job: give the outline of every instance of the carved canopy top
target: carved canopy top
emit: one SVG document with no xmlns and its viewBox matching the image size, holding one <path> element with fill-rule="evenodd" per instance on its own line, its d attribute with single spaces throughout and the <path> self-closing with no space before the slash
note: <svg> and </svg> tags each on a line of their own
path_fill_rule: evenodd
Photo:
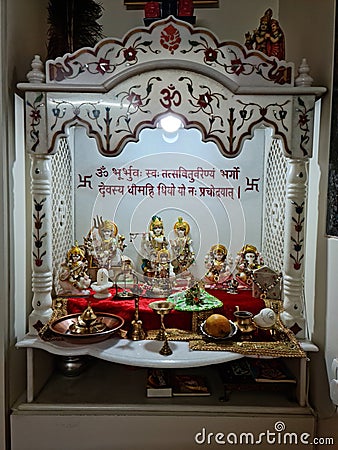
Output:
<svg viewBox="0 0 338 450">
<path fill-rule="evenodd" d="M 121 152 L 127 142 L 136 142 L 143 128 L 155 128 L 160 118 L 169 113 L 174 114 L 181 118 L 186 128 L 199 128 L 203 142 L 213 141 L 225 157 L 235 157 L 241 151 L 244 141 L 251 138 L 256 127 L 268 126 L 273 129 L 274 136 L 282 139 L 285 156 L 296 158 L 307 158 L 311 156 L 314 101 L 326 89 L 304 86 L 294 86 L 294 68 L 292 63 L 281 61 L 257 51 L 248 50 L 241 44 L 234 42 L 219 42 L 215 35 L 207 29 L 196 28 L 171 16 L 153 23 L 149 28 L 144 27 L 131 30 L 122 40 L 108 38 L 101 41 L 93 48 L 84 48 L 46 62 L 46 76 L 39 57 L 31 63 L 33 69 L 27 76 L 30 82 L 18 86 L 26 91 L 26 122 L 27 148 L 30 153 L 55 153 L 57 139 L 67 136 L 68 128 L 74 125 L 81 125 L 85 127 L 89 136 L 96 139 L 99 151 L 106 156 L 115 156 Z"/>
<path fill-rule="evenodd" d="M 209 30 L 200 28 L 195 28 L 187 23 L 178 20 L 171 16 L 153 24 L 148 28 L 136 28 L 132 30 L 121 40 L 110 38 L 104 39 L 97 44 L 94 49 L 84 48 L 46 63 L 46 83 L 57 84 L 98 86 L 98 90 L 107 91 L 118 82 L 134 73 L 139 73 L 144 71 L 162 67 L 187 68 L 198 71 L 218 79 L 222 77 L 224 84 L 224 76 L 228 81 L 228 87 L 234 92 L 238 87 L 253 86 L 257 87 L 280 86 L 290 87 L 294 85 L 294 64 L 267 57 L 260 52 L 249 51 L 241 44 L 234 42 L 219 42 L 216 36 Z"/>
</svg>

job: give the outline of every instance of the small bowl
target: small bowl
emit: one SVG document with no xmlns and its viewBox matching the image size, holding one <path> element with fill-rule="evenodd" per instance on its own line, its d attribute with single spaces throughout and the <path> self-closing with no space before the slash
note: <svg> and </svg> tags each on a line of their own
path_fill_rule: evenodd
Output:
<svg viewBox="0 0 338 450">
<path fill-rule="evenodd" d="M 79 334 L 70 333 L 69 328 L 78 318 L 80 314 L 71 314 L 55 320 L 50 324 L 50 328 L 54 333 L 70 343 L 83 345 L 87 344 L 100 342 L 107 339 L 115 332 L 123 326 L 125 320 L 121 317 L 113 314 L 105 313 L 95 313 L 98 318 L 102 318 L 102 322 L 106 325 L 107 329 L 103 331 L 95 333 Z"/>
<path fill-rule="evenodd" d="M 236 324 L 230 320 L 229 319 L 231 329 L 230 330 L 229 334 L 223 337 L 216 337 L 209 335 L 204 329 L 206 320 L 200 325 L 200 329 L 203 335 L 209 339 L 217 341 L 221 341 L 230 339 L 237 333 L 238 329 Z"/>
</svg>

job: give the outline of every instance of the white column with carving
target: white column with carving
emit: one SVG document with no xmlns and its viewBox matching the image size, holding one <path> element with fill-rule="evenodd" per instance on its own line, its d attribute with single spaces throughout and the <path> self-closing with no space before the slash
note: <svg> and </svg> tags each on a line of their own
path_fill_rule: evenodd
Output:
<svg viewBox="0 0 338 450">
<path fill-rule="evenodd" d="M 32 280 L 33 298 L 32 302 L 33 310 L 29 317 L 29 334 L 38 334 L 38 329 L 50 319 L 52 312 L 52 238 L 51 234 L 52 230 L 51 218 L 52 220 L 51 177 L 51 163 L 49 155 L 37 154 L 31 156 L 32 160 L 31 169 L 32 218 Z"/>
<path fill-rule="evenodd" d="M 286 194 L 285 228 L 284 247 L 284 298 L 283 311 L 280 316 L 283 322 L 287 327 L 292 329 L 298 337 L 305 337 L 305 322 L 303 306 L 304 261 L 305 253 L 304 244 L 306 199 L 307 189 L 307 175 L 306 160 L 296 159 L 288 159 L 288 168 Z"/>
</svg>

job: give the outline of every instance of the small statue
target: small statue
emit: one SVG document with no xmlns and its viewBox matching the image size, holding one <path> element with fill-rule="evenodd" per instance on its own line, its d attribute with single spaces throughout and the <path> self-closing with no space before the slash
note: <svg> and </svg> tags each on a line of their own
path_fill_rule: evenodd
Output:
<svg viewBox="0 0 338 450">
<path fill-rule="evenodd" d="M 157 254 L 156 266 L 155 277 L 158 278 L 169 278 L 170 272 L 170 254 L 168 250 L 166 249 L 161 249 Z"/>
<path fill-rule="evenodd" d="M 73 295 L 80 296 L 89 295 L 90 291 L 88 289 L 91 283 L 91 280 L 87 272 L 88 263 L 85 254 L 85 250 L 78 246 L 77 242 L 67 253 L 66 261 L 61 264 L 59 276 L 59 281 L 61 289 L 60 295 Z"/>
<path fill-rule="evenodd" d="M 124 242 L 126 238 L 122 235 L 118 234 L 118 226 L 111 220 L 103 220 L 102 217 L 97 217 L 93 219 L 94 225 L 90 231 L 86 240 L 87 250 L 91 258 L 91 267 L 106 268 L 108 271 L 109 276 L 113 278 L 115 269 L 121 266 L 122 262 L 122 252 L 126 246 Z"/>
<path fill-rule="evenodd" d="M 189 224 L 185 221 L 183 221 L 182 217 L 178 217 L 177 221 L 174 225 L 174 230 L 177 237 L 173 240 L 171 240 L 172 260 L 173 271 L 176 276 L 185 272 L 186 272 L 193 262 L 194 262 L 195 256 L 192 246 L 192 241 L 189 235 L 190 228 Z"/>
<path fill-rule="evenodd" d="M 261 255 L 255 246 L 250 244 L 247 244 L 242 247 L 242 249 L 238 252 L 236 260 L 236 271 L 237 269 L 236 277 L 241 287 L 251 288 L 252 282 L 252 275 L 253 271 L 261 267 L 263 263 L 263 259 Z"/>
<path fill-rule="evenodd" d="M 273 56 L 280 60 L 285 60 L 285 41 L 284 34 L 280 27 L 279 23 L 276 19 L 272 19 L 272 11 L 269 7 L 261 18 L 259 27 L 252 32 L 253 33 L 247 32 L 245 35 L 245 46 L 250 50 L 255 49 L 269 56 Z"/>
<path fill-rule="evenodd" d="M 227 281 L 231 278 L 230 261 L 228 261 L 228 251 L 224 245 L 220 244 L 216 244 L 211 247 L 209 252 L 205 258 L 205 265 L 208 270 L 205 275 L 205 279 L 212 284 L 219 286 L 225 285 Z"/>
<path fill-rule="evenodd" d="M 163 249 L 166 249 L 168 245 L 168 242 L 165 236 L 163 222 L 159 216 L 153 216 L 150 224 L 148 233 L 143 233 L 141 243 L 141 250 L 144 256 L 142 263 L 142 268 L 145 275 L 151 277 L 155 276 L 156 268 L 156 264 L 158 260 L 158 252 Z"/>
<path fill-rule="evenodd" d="M 170 255 L 169 250 L 163 248 L 156 253 L 155 259 L 149 262 L 149 268 L 143 268 L 145 275 L 149 277 L 145 282 L 149 285 L 146 289 L 147 293 L 145 296 L 156 297 L 165 297 L 170 294 L 171 289 L 170 272 Z"/>
<path fill-rule="evenodd" d="M 193 0 L 179 0 L 178 5 L 178 16 L 181 17 L 189 17 L 193 16 L 194 10 Z"/>
<path fill-rule="evenodd" d="M 144 8 L 145 18 L 160 18 L 160 6 L 159 2 L 153 1 L 147 1 Z"/>
<path fill-rule="evenodd" d="M 270 26 L 271 30 L 269 34 L 266 35 L 266 39 L 268 40 L 267 45 L 268 56 L 274 56 L 280 60 L 285 60 L 285 41 L 284 34 L 280 26 L 278 21 L 274 19 L 270 20 Z"/>
</svg>

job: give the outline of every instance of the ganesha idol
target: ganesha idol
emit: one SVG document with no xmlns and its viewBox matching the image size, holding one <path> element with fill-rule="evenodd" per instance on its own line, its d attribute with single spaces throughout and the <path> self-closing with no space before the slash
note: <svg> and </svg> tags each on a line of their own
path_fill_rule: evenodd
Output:
<svg viewBox="0 0 338 450">
<path fill-rule="evenodd" d="M 232 276 L 230 267 L 231 263 L 231 259 L 228 255 L 228 250 L 224 245 L 220 244 L 214 244 L 210 249 L 208 253 L 205 258 L 205 264 L 207 271 L 204 278 L 206 285 L 212 286 L 218 288 L 227 288 L 227 283 L 231 280 Z"/>
<path fill-rule="evenodd" d="M 250 244 L 245 244 L 242 248 L 238 253 L 236 259 L 236 278 L 239 284 L 238 288 L 251 289 L 252 285 L 252 275 L 253 271 L 259 268 L 263 265 L 263 257 L 254 245 Z"/>
</svg>

